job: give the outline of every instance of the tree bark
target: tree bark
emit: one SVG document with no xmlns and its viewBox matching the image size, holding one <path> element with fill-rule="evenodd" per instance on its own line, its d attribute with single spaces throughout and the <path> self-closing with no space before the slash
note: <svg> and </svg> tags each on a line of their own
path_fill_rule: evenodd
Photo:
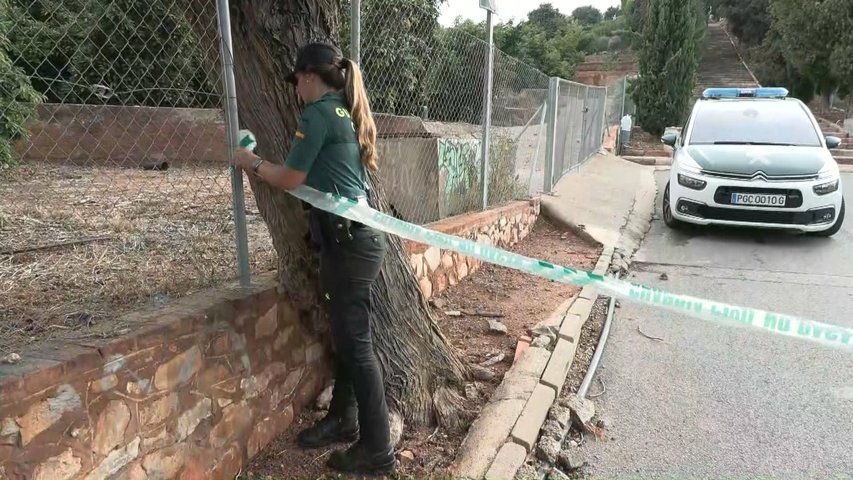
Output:
<svg viewBox="0 0 853 480">
<path fill-rule="evenodd" d="M 398 411 L 409 425 L 415 426 L 439 424 L 451 428 L 463 427 L 471 417 L 462 406 L 462 397 L 457 393 L 469 374 L 467 366 L 461 361 L 440 331 L 420 290 L 401 240 L 390 236 L 388 255 L 372 293 L 374 308 L 372 322 L 375 347 L 385 375 L 388 401 L 391 408 Z M 293 67 L 298 47 L 314 40 L 330 40 L 336 44 L 340 25 L 340 0 L 231 0 L 232 32 L 240 124 L 257 135 L 260 155 L 268 161 L 282 162 L 291 143 L 301 108 L 294 89 L 282 79 Z M 279 260 L 280 285 L 284 293 L 294 299 L 304 321 L 328 323 L 319 310 L 316 266 L 304 239 L 307 232 L 307 223 L 299 200 L 250 177 L 258 209 L 268 226 Z M 188 16 L 202 42 L 216 41 L 208 27 L 216 24 L 214 0 L 191 0 Z M 372 175 L 371 180 L 377 209 L 389 211 L 378 179 Z"/>
</svg>

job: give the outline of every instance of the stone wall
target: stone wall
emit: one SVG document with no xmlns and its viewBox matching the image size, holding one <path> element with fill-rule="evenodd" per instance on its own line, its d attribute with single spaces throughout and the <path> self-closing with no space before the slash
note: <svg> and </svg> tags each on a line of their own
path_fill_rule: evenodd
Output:
<svg viewBox="0 0 853 480">
<path fill-rule="evenodd" d="M 540 203 L 538 199 L 526 201 L 516 201 L 495 209 L 453 217 L 428 225 L 430 229 L 476 241 L 483 244 L 506 248 L 516 244 L 529 234 L 540 212 Z M 443 292 L 448 286 L 452 286 L 478 269 L 481 262 L 473 258 L 464 256 L 452 251 L 447 251 L 413 242 L 408 242 L 407 247 L 410 254 L 410 260 L 424 296 L 430 298 Z"/>
<path fill-rule="evenodd" d="M 246 461 L 262 449 L 322 390 L 330 371 L 325 345 L 302 327 L 287 299 L 278 295 L 269 278 L 258 288 L 221 290 L 188 298 L 165 310 L 130 316 L 122 320 L 134 327 L 132 332 L 113 340 L 59 345 L 25 355 L 20 364 L 0 366 L 0 478 L 33 480 L 195 478 L 233 480 Z"/>
<path fill-rule="evenodd" d="M 28 125 L 30 137 L 27 141 L 18 141 L 13 147 L 20 160 L 89 166 L 107 166 L 134 168 L 144 165 L 166 162 L 173 166 L 202 163 L 225 165 L 227 160 L 227 142 L 222 111 L 217 109 L 202 109 L 100 105 L 60 104 L 40 104 Z M 419 118 L 375 114 L 379 138 L 412 138 L 432 136 Z"/>
<path fill-rule="evenodd" d="M 60 104 L 41 104 L 29 123 L 30 135 L 29 141 L 17 141 L 14 146 L 17 157 L 23 162 L 98 167 L 133 168 L 163 166 L 174 168 L 200 165 L 223 166 L 227 164 L 227 145 L 222 115 L 220 110 Z M 419 118 L 376 114 L 379 141 L 377 145 L 382 181 L 387 198 L 400 218 L 416 224 L 424 224 L 475 208 L 480 202 L 480 193 L 473 190 L 479 180 L 482 127 L 470 124 L 425 122 Z M 496 136 L 518 136 L 522 128 L 496 128 Z M 519 151 L 520 163 L 529 164 L 535 151 L 528 147 Z"/>
<path fill-rule="evenodd" d="M 287 299 L 277 294 L 272 277 L 259 279 L 257 287 L 221 289 L 182 299 L 164 309 L 132 314 L 120 319 L 131 331 L 113 340 L 70 342 L 25 353 L 20 363 L 0 365 L 0 479 L 64 480 L 77 479 L 233 479 L 245 463 L 292 423 L 293 418 L 319 394 L 331 375 L 328 350 L 321 338 L 305 329 Z M 528 235 L 540 211 L 539 200 L 517 201 L 492 210 L 454 217 L 429 225 L 432 229 L 505 248 L 515 244 Z M 429 299 L 478 269 L 481 262 L 453 253 L 411 242 L 406 245 L 424 295 Z"/>
<path fill-rule="evenodd" d="M 586 57 L 582 63 L 578 65 L 574 78 L 576 82 L 592 85 L 601 86 L 609 86 L 619 79 L 627 75 L 635 74 L 639 71 L 635 55 L 629 52 L 623 52 L 616 55 L 608 54 L 591 55 Z"/>
<path fill-rule="evenodd" d="M 195 109 L 61 104 L 43 104 L 38 106 L 35 116 L 28 124 L 31 136 L 28 142 L 16 142 L 15 151 L 23 161 L 46 162 L 68 164 L 133 168 L 147 164 L 168 163 L 174 166 L 203 163 L 227 165 L 227 144 L 221 111 L 212 109 Z"/>
</svg>

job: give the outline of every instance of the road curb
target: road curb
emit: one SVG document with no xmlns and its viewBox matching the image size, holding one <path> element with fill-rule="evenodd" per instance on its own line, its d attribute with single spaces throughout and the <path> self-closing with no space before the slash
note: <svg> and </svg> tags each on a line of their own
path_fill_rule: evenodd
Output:
<svg viewBox="0 0 853 480">
<path fill-rule="evenodd" d="M 621 156 L 618 158 L 634 163 L 645 166 L 670 166 L 672 163 L 672 157 L 640 156 Z"/>
<path fill-rule="evenodd" d="M 550 409 L 559 395 L 569 370 L 574 361 L 582 328 L 591 314 L 593 305 L 598 296 L 597 290 L 587 284 L 578 296 L 560 305 L 542 324 L 552 327 L 559 333 L 553 351 L 534 347 L 527 348 L 518 361 L 507 373 L 478 418 L 469 430 L 451 467 L 453 478 L 470 479 L 511 480 L 536 445 L 536 441 Z M 605 246 L 593 272 L 604 276 L 608 270 L 615 251 L 615 246 Z M 536 382 L 532 389 L 530 387 L 534 378 Z"/>
</svg>

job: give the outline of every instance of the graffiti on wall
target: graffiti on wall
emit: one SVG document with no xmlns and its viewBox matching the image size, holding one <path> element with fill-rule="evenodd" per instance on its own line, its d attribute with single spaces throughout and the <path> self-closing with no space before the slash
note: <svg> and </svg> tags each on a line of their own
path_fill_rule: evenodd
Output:
<svg viewBox="0 0 853 480">
<path fill-rule="evenodd" d="M 438 161 L 441 190 L 445 207 L 449 210 L 448 214 L 462 213 L 471 200 L 475 201 L 478 197 L 481 170 L 481 141 L 474 139 L 440 138 L 438 142 Z"/>
</svg>

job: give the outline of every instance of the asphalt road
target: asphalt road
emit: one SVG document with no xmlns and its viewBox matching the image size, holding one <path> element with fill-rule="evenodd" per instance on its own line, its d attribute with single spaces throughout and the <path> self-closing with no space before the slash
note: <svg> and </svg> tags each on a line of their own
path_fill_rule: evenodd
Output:
<svg viewBox="0 0 853 480">
<path fill-rule="evenodd" d="M 609 440 L 584 442 L 591 478 L 775 478 L 853 479 L 853 352 L 830 349 L 808 342 L 776 336 L 759 330 L 731 328 L 623 301 L 617 312 L 599 372 L 607 391 L 596 399 L 598 413 L 606 422 Z M 668 229 L 659 218 L 660 198 L 657 217 L 635 259 L 633 281 L 679 293 L 800 316 L 853 328 L 853 215 L 848 211 L 844 229 L 831 240 L 769 231 L 709 228 L 678 232 Z M 853 205 L 853 174 L 845 174 L 847 205 Z M 662 192 L 669 172 L 657 172 L 658 192 Z M 600 392 L 603 386 L 597 380 L 590 389 L 590 396 Z M 641 331 L 662 341 L 646 338 Z"/>
</svg>

